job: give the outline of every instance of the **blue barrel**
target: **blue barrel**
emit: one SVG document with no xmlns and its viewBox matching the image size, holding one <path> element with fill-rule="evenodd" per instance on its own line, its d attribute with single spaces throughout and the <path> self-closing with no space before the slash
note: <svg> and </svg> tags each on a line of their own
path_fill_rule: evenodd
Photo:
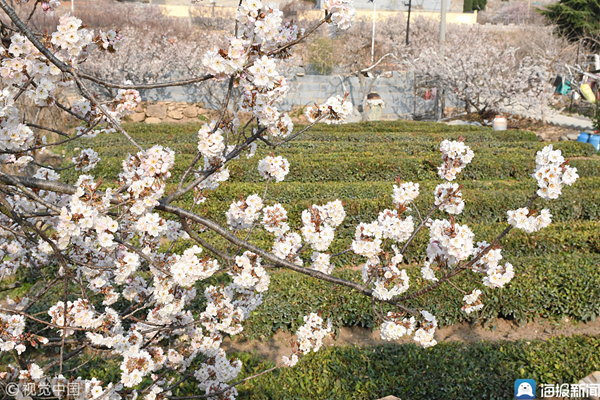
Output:
<svg viewBox="0 0 600 400">
<path fill-rule="evenodd" d="M 600 150 L 600 135 L 599 135 L 593 134 L 595 135 L 590 135 L 590 137 L 588 141 L 588 143 L 592 144 L 597 151 Z"/>
<path fill-rule="evenodd" d="M 580 135 L 579 135 L 577 140 L 578 142 L 587 143 L 590 138 L 591 135 L 585 132 L 580 132 Z"/>
</svg>

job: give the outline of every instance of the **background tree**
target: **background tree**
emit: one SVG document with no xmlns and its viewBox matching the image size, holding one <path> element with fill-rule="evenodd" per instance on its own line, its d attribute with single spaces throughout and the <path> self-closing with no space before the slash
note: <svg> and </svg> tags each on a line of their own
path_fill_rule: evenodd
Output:
<svg viewBox="0 0 600 400">
<path fill-rule="evenodd" d="M 560 0 L 559 2 L 548 5 L 545 9 L 540 9 L 539 12 L 548 18 L 552 23 L 556 25 L 559 32 L 570 40 L 577 40 L 583 38 L 597 35 L 600 31 L 600 2 L 597 0 Z"/>
</svg>

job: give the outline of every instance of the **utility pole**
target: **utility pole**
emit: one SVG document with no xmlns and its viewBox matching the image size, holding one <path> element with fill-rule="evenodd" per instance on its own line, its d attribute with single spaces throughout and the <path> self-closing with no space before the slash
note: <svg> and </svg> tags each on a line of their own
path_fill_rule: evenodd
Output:
<svg viewBox="0 0 600 400">
<path fill-rule="evenodd" d="M 409 43 L 409 35 L 410 23 L 411 5 L 412 0 L 409 0 L 408 9 L 407 25 L 406 32 L 406 44 L 408 47 Z"/>
<path fill-rule="evenodd" d="M 446 27 L 446 1 L 448 0 L 441 0 L 441 10 L 440 31 L 440 35 L 439 39 L 440 49 L 443 56 L 443 49 L 445 41 Z"/>
<path fill-rule="evenodd" d="M 374 60 L 374 51 L 375 33 L 376 13 L 376 4 L 375 0 L 372 0 L 373 4 L 373 20 L 372 39 L 371 59 L 371 64 L 373 64 Z"/>
<path fill-rule="evenodd" d="M 445 37 L 446 31 L 446 4 L 447 0 L 441 0 L 441 7 L 440 30 L 439 44 L 440 46 L 440 54 L 443 59 L 444 56 Z M 442 97 L 443 88 L 438 87 L 436 91 L 436 117 L 438 120 L 442 118 L 444 113 L 444 106 L 445 108 L 444 100 Z"/>
</svg>

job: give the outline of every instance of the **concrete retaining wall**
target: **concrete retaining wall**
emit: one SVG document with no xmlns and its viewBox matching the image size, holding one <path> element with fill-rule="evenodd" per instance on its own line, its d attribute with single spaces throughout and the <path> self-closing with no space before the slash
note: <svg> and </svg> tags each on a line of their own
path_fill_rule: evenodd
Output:
<svg viewBox="0 0 600 400">
<path fill-rule="evenodd" d="M 287 98 L 277 108 L 289 112 L 294 106 L 307 106 L 312 104 L 325 102 L 331 96 L 349 93 L 349 97 L 355 106 L 361 106 L 364 93 L 361 91 L 359 79 L 354 77 L 307 75 L 296 75 L 288 77 L 290 88 Z M 387 77 L 379 77 L 374 84 L 371 91 L 379 94 L 385 103 L 382 113 L 382 119 L 388 120 L 401 119 L 410 119 L 433 113 L 435 106 L 435 100 L 426 100 L 414 95 L 414 77 L 412 73 L 394 71 Z M 178 87 L 156 90 L 141 91 L 142 99 L 150 101 L 166 101 L 196 103 L 203 103 L 206 108 L 220 109 L 220 101 L 225 96 L 226 82 L 211 82 L 205 84 L 186 87 Z M 364 89 L 368 88 L 373 78 L 365 78 Z M 446 107 L 454 107 L 451 101 L 446 100 Z"/>
</svg>

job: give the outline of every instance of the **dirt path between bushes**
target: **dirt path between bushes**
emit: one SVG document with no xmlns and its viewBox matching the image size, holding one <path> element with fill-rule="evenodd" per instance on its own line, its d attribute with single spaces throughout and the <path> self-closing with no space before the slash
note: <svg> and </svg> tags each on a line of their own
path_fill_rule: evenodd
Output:
<svg viewBox="0 0 600 400">
<path fill-rule="evenodd" d="M 459 324 L 438 329 L 434 337 L 438 342 L 447 341 L 455 341 L 467 343 L 477 342 L 482 340 L 491 341 L 507 340 L 512 341 L 518 340 L 537 339 L 545 340 L 555 336 L 581 334 L 600 335 L 600 319 L 589 323 L 572 323 L 566 318 L 559 322 L 544 321 L 519 325 L 513 321 L 499 319 L 485 325 L 479 324 Z M 283 355 L 289 355 L 291 351 L 290 342 L 296 337 L 289 332 L 278 331 L 272 338 L 257 340 L 238 340 L 232 341 L 229 337 L 224 341 L 223 348 L 228 352 L 233 351 L 256 352 L 259 356 L 274 362 L 280 362 Z M 343 346 L 348 345 L 368 346 L 392 343 L 381 340 L 379 330 L 373 331 L 366 328 L 355 327 L 349 328 L 345 327 L 340 329 L 339 335 L 335 338 L 325 339 L 325 346 Z M 394 343 L 409 343 L 413 341 L 409 337 Z"/>
</svg>

